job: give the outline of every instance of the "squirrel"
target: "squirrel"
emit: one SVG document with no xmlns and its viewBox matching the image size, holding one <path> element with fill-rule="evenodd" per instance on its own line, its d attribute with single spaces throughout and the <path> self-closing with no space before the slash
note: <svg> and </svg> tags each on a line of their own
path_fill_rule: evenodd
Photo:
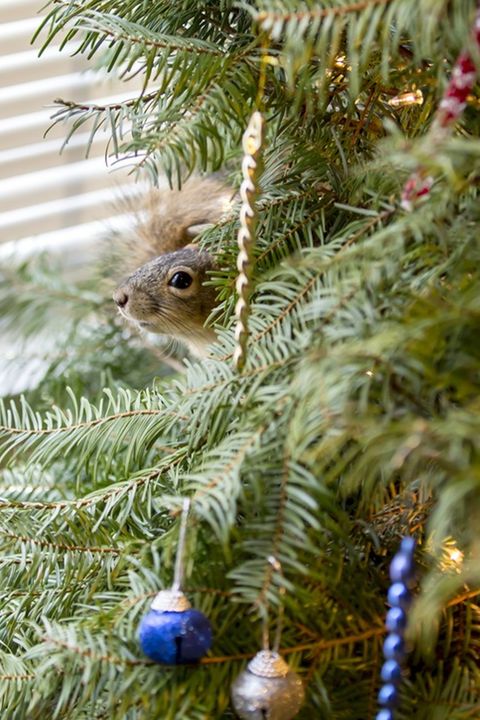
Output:
<svg viewBox="0 0 480 720">
<path fill-rule="evenodd" d="M 179 190 L 165 190 L 153 189 L 148 195 L 143 213 L 139 214 L 133 236 L 126 239 L 122 252 L 124 265 L 126 256 L 128 269 L 134 271 L 120 283 L 113 294 L 113 299 L 123 317 L 145 330 L 174 337 L 184 342 L 193 354 L 200 357 L 206 355 L 207 347 L 216 338 L 213 329 L 204 325 L 215 304 L 216 295 L 213 287 L 204 285 L 208 272 L 214 268 L 214 259 L 209 253 L 192 244 L 192 240 L 207 227 L 219 221 L 231 205 L 233 190 L 214 178 L 192 178 Z"/>
</svg>

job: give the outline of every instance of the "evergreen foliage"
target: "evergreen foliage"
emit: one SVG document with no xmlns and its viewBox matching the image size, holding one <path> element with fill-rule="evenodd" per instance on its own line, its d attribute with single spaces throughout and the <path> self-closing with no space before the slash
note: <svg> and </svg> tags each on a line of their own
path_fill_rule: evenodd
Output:
<svg viewBox="0 0 480 720">
<path fill-rule="evenodd" d="M 399 720 L 463 720 L 480 716 L 480 407 L 479 96 L 474 94 L 454 134 L 432 148 L 428 131 L 458 52 L 468 45 L 476 3 L 472 0 L 305 0 L 210 1 L 54 0 L 41 32 L 46 47 L 60 32 L 67 48 L 73 37 L 97 66 L 146 79 L 141 95 L 108 108 L 60 100 L 56 121 L 70 121 L 68 135 L 82 127 L 110 129 L 112 156 L 129 156 L 154 180 L 163 172 L 177 185 L 191 173 L 226 168 L 239 184 L 240 138 L 253 108 L 260 102 L 268 125 L 260 201 L 249 356 L 241 376 L 232 368 L 236 214 L 203 235 L 202 243 L 217 255 L 218 340 L 209 359 L 185 363 L 186 372 L 176 374 L 108 317 L 95 280 L 73 289 L 41 264 L 1 272 L 0 301 L 3 327 L 38 340 L 58 305 L 63 327 L 45 356 L 43 378 L 23 397 L 5 398 L 0 409 L 0 493 L 1 593 L 0 707 L 6 719 L 198 720 L 232 718 L 228 688 L 246 660 L 261 647 L 262 618 L 269 614 L 273 633 L 281 601 L 286 603 L 281 650 L 306 681 L 307 703 L 298 718 L 365 720 L 375 717 L 389 562 L 402 535 L 411 532 L 420 542 L 421 590 L 409 631 L 413 648 L 398 714 Z M 186 589 L 194 603 L 210 617 L 215 633 L 214 650 L 198 668 L 161 668 L 140 656 L 135 627 L 157 589 L 169 586 L 178 532 L 178 513 L 185 495 L 191 496 Z M 398 204 L 402 185 L 418 162 L 436 179 L 428 200 L 408 214 Z M 421 89 L 424 103 L 398 107 L 390 100 L 411 89 Z M 282 573 L 268 562 L 269 555 L 281 561 Z"/>
</svg>

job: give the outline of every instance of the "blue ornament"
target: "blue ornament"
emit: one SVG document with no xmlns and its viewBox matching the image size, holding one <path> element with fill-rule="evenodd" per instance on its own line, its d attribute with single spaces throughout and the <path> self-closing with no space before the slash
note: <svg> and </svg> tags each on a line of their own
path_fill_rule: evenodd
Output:
<svg viewBox="0 0 480 720">
<path fill-rule="evenodd" d="M 381 687 L 378 696 L 378 700 L 379 704 L 390 708 L 395 706 L 398 701 L 398 692 L 396 686 L 392 684 L 386 684 Z"/>
<path fill-rule="evenodd" d="M 390 659 L 394 660 L 398 662 L 402 659 L 405 650 L 405 646 L 403 637 L 397 634 L 389 634 L 386 638 L 383 645 L 383 651 L 385 659 Z"/>
<path fill-rule="evenodd" d="M 399 663 L 396 660 L 390 659 L 386 660 L 382 667 L 381 672 L 381 679 L 386 683 L 398 683 L 401 678 L 401 668 Z"/>
<path fill-rule="evenodd" d="M 414 552 L 416 544 L 415 539 L 409 536 L 405 536 L 401 541 L 400 547 L 400 551 L 404 553 L 413 557 Z"/>
<path fill-rule="evenodd" d="M 376 720 L 394 720 L 394 716 L 392 710 L 388 708 L 382 708 L 378 713 L 376 717 Z"/>
<path fill-rule="evenodd" d="M 407 586 L 402 582 L 396 582 L 391 585 L 388 591 L 388 601 L 390 605 L 402 608 L 403 609 L 407 609 L 411 602 L 411 595 L 409 590 Z"/>
<path fill-rule="evenodd" d="M 413 538 L 406 537 L 401 540 L 400 550 L 394 557 L 390 565 L 390 577 L 393 583 L 390 587 L 388 593 L 388 601 L 391 606 L 387 614 L 385 626 L 389 633 L 384 641 L 383 650 L 385 661 L 381 670 L 381 678 L 384 684 L 380 689 L 378 697 L 379 704 L 385 706 L 377 713 L 376 720 L 394 720 L 393 708 L 398 703 L 398 686 L 401 680 L 401 665 L 405 652 L 404 633 L 407 622 L 406 612 L 411 602 L 410 588 L 413 584 L 414 578 L 414 557 L 415 542 Z"/>
<path fill-rule="evenodd" d="M 408 584 L 412 581 L 414 570 L 414 564 L 413 557 L 407 553 L 399 552 L 394 557 L 390 565 L 390 577 L 393 583 L 397 583 L 398 582 Z"/>
<path fill-rule="evenodd" d="M 153 601 L 150 609 L 140 622 L 139 631 L 139 640 L 142 651 L 151 659 L 159 663 L 173 665 L 194 663 L 204 656 L 210 648 L 212 643 L 212 632 L 209 619 L 201 612 L 191 607 L 183 592 L 171 590 L 159 592 Z"/>
<path fill-rule="evenodd" d="M 403 633 L 406 627 L 407 621 L 407 617 L 406 613 L 404 609 L 400 607 L 391 607 L 387 613 L 385 625 L 387 630 L 390 632 L 399 633 Z"/>
</svg>

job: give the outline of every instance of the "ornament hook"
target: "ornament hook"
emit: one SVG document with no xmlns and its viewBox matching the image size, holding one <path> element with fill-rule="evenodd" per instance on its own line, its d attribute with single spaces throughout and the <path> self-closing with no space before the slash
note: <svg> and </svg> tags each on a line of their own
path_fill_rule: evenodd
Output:
<svg viewBox="0 0 480 720">
<path fill-rule="evenodd" d="M 278 654 L 280 646 L 284 615 L 284 605 L 282 601 L 279 609 L 277 619 L 275 634 L 272 649 L 273 653 Z M 262 634 L 262 646 L 264 651 L 270 652 L 270 634 L 269 611 L 269 606 L 267 602 L 265 607 L 266 613 L 263 621 Z M 275 556 L 271 555 L 267 559 L 274 571 L 278 572 L 283 580 L 283 571 L 281 563 Z M 279 589 L 279 593 L 283 598 L 287 592 L 283 584 Z"/>
<path fill-rule="evenodd" d="M 177 592 L 181 591 L 181 587 L 183 582 L 184 572 L 184 552 L 186 537 L 187 522 L 190 506 L 190 498 L 185 498 L 183 502 L 178 544 L 176 557 L 175 561 L 174 576 L 172 587 L 172 591 Z"/>
</svg>

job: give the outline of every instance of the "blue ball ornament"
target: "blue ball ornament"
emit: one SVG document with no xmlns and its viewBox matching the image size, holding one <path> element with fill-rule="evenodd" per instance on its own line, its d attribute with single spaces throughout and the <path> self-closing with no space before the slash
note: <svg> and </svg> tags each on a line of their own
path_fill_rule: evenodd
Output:
<svg viewBox="0 0 480 720">
<path fill-rule="evenodd" d="M 405 536 L 401 541 L 400 547 L 400 551 L 409 555 L 413 557 L 414 552 L 416 544 L 415 539 L 409 536 Z"/>
<path fill-rule="evenodd" d="M 212 632 L 210 623 L 207 617 L 198 610 L 191 608 L 183 593 L 170 591 L 161 591 L 155 598 L 150 609 L 140 622 L 138 634 L 141 648 L 147 657 L 161 664 L 174 665 L 195 663 L 208 652 L 212 643 Z"/>
<path fill-rule="evenodd" d="M 383 645 L 383 649 L 384 657 L 388 660 L 393 660 L 400 662 L 403 658 L 405 650 L 405 645 L 403 637 L 397 634 L 389 634 L 386 638 Z"/>
<path fill-rule="evenodd" d="M 399 551 L 394 557 L 390 565 L 390 577 L 393 583 L 401 582 L 408 585 L 412 582 L 414 571 L 414 565 L 413 556 Z"/>
<path fill-rule="evenodd" d="M 404 609 L 400 607 L 391 607 L 387 613 L 385 625 L 387 630 L 394 633 L 403 633 L 406 627 L 407 623 L 407 617 L 406 613 Z"/>
<path fill-rule="evenodd" d="M 387 708 L 382 708 L 378 713 L 376 717 L 376 720 L 393 720 L 394 718 L 393 712 L 391 709 Z"/>
<path fill-rule="evenodd" d="M 401 679 L 401 668 L 399 663 L 396 660 L 390 659 L 386 660 L 382 667 L 381 672 L 381 679 L 386 683 L 398 683 Z"/>
<path fill-rule="evenodd" d="M 390 605 L 404 609 L 408 608 L 411 602 L 411 596 L 409 588 L 402 582 L 394 582 L 390 587 L 388 591 L 388 601 Z"/>
<path fill-rule="evenodd" d="M 396 686 L 392 684 L 384 684 L 380 689 L 378 696 L 378 700 L 379 704 L 390 708 L 395 706 L 398 701 L 398 692 Z"/>
</svg>

